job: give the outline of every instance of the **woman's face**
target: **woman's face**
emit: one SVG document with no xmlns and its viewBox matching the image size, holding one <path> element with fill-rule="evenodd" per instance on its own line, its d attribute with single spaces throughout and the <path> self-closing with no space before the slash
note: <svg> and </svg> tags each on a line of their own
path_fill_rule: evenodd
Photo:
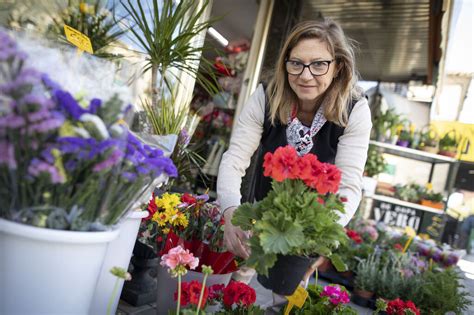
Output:
<svg viewBox="0 0 474 315">
<path fill-rule="evenodd" d="M 333 60 L 334 58 L 329 51 L 326 43 L 318 39 L 304 39 L 299 41 L 295 47 L 291 51 L 286 65 L 289 84 L 292 89 L 296 94 L 300 101 L 301 105 L 311 105 L 315 104 L 316 99 L 326 91 L 330 85 L 336 72 L 336 65 Z M 289 67 L 297 68 L 304 64 L 306 65 L 314 63 L 309 67 L 305 67 L 302 73 L 298 75 L 288 73 Z M 312 74 L 324 73 L 327 65 L 326 61 L 332 61 L 329 65 L 329 69 L 327 69 L 327 74 L 316 76 Z M 310 72 L 310 67 L 313 73 Z M 296 71 L 290 70 L 294 73 Z"/>
</svg>

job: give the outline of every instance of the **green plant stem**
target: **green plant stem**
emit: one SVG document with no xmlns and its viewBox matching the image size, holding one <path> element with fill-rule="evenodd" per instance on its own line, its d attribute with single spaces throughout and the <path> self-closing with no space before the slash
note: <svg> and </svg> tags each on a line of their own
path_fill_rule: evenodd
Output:
<svg viewBox="0 0 474 315">
<path fill-rule="evenodd" d="M 315 285 L 317 285 L 318 279 L 318 268 L 316 268 L 315 271 Z"/>
<path fill-rule="evenodd" d="M 181 274 L 178 274 L 178 298 L 177 309 L 176 314 L 179 315 L 180 313 L 181 294 Z"/>
<path fill-rule="evenodd" d="M 202 284 L 202 286 L 199 300 L 196 312 L 196 315 L 199 315 L 200 310 L 204 294 L 205 289 L 205 285 L 208 275 L 209 274 L 205 273 L 204 278 Z"/>
<path fill-rule="evenodd" d="M 116 294 L 117 294 L 119 283 L 119 278 L 117 277 L 112 293 L 108 303 L 107 309 L 107 313 L 105 314 L 109 315 L 111 314 L 111 310 L 114 299 Z"/>
</svg>

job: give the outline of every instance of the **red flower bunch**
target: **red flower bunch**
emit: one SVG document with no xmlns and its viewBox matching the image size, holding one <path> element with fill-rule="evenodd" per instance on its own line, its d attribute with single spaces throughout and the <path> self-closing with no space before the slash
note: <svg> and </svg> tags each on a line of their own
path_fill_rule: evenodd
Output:
<svg viewBox="0 0 474 315">
<path fill-rule="evenodd" d="M 145 218 L 141 219 L 144 221 L 147 221 L 151 219 L 153 216 L 158 210 L 158 208 L 155 201 L 155 195 L 156 194 L 152 193 L 152 197 L 148 204 L 148 206 L 146 209 L 149 213 L 149 215 Z"/>
<path fill-rule="evenodd" d="M 196 204 L 197 200 L 198 199 L 194 196 L 188 193 L 184 193 L 181 197 L 181 200 L 182 202 L 187 204 L 188 205 L 192 205 Z"/>
<path fill-rule="evenodd" d="M 273 178 L 276 182 L 281 182 L 287 179 L 292 179 L 301 180 L 309 187 L 316 190 L 319 194 L 333 193 L 337 193 L 341 179 L 341 171 L 334 165 L 327 163 L 320 162 L 315 154 L 307 154 L 302 157 L 298 156 L 297 152 L 292 146 L 288 146 L 279 148 L 273 153 L 267 152 L 264 157 L 264 175 Z"/>
<path fill-rule="evenodd" d="M 214 284 L 209 287 L 209 295 L 208 297 L 210 300 L 219 301 L 222 299 L 223 295 L 223 290 L 225 289 L 225 285 L 223 284 Z"/>
<path fill-rule="evenodd" d="M 241 282 L 235 281 L 231 281 L 223 291 L 223 304 L 227 309 L 231 309 L 234 304 L 238 307 L 248 308 L 254 304 L 256 300 L 256 294 L 254 289 L 247 285 Z"/>
<path fill-rule="evenodd" d="M 361 244 L 363 241 L 362 237 L 354 230 L 348 229 L 346 229 L 346 235 L 351 239 L 357 244 Z"/>
<path fill-rule="evenodd" d="M 386 311 L 388 315 L 405 315 L 407 310 L 409 310 L 413 313 L 417 315 L 420 315 L 420 311 L 412 301 L 406 301 L 406 302 L 398 298 L 396 299 L 388 302 Z"/>
<path fill-rule="evenodd" d="M 193 281 L 189 282 L 183 282 L 181 285 L 181 305 L 186 306 L 189 304 L 193 305 L 197 307 L 199 303 L 199 300 L 202 288 L 202 284 L 194 279 Z M 205 287 L 202 302 L 201 307 L 203 310 L 208 300 L 209 291 L 207 287 Z M 174 300 L 177 301 L 178 297 L 178 292 L 174 292 Z"/>
<path fill-rule="evenodd" d="M 403 251 L 404 248 L 403 247 L 400 243 L 397 243 L 393 245 L 393 248 L 397 251 L 401 251 L 399 252 Z"/>
</svg>

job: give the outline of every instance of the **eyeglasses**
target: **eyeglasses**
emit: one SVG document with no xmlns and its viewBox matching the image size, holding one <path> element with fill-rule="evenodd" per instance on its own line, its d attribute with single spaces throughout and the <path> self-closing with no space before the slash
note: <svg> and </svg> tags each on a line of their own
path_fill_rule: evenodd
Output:
<svg viewBox="0 0 474 315">
<path fill-rule="evenodd" d="M 293 60 L 286 60 L 285 65 L 286 63 L 286 68 L 287 72 L 291 75 L 301 75 L 307 66 L 310 72 L 314 76 L 320 76 L 324 75 L 328 72 L 330 64 L 335 61 L 334 60 L 315 61 L 309 64 L 305 64 L 301 62 Z"/>
</svg>

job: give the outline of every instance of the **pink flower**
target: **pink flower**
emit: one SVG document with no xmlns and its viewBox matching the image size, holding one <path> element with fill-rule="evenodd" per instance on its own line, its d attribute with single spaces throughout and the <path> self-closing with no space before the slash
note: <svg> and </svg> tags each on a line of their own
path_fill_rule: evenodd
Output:
<svg viewBox="0 0 474 315">
<path fill-rule="evenodd" d="M 168 254 L 163 255 L 160 264 L 167 267 L 171 270 L 173 270 L 180 266 L 184 267 L 189 266 L 190 269 L 195 269 L 199 263 L 199 259 L 194 257 L 192 253 L 189 252 L 189 250 L 185 250 L 179 245 L 169 250 Z"/>
<path fill-rule="evenodd" d="M 329 285 L 324 287 L 321 296 L 325 296 L 329 297 L 329 301 L 334 305 L 342 304 L 346 304 L 350 302 L 349 296 L 347 292 L 341 289 L 341 288 L 342 287 Z"/>
</svg>

